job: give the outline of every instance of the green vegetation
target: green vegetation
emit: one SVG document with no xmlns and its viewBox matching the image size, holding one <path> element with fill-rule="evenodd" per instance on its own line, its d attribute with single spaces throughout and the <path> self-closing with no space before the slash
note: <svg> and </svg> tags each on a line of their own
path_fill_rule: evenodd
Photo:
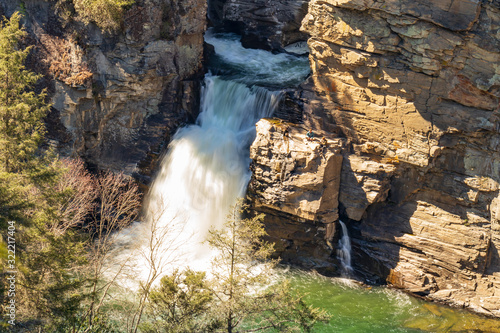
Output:
<svg viewBox="0 0 500 333">
<path fill-rule="evenodd" d="M 44 138 L 43 118 L 49 109 L 44 92 L 37 94 L 31 90 L 39 77 L 24 68 L 24 61 L 31 49 L 20 49 L 18 45 L 26 33 L 19 27 L 20 15 L 16 13 L 8 20 L 3 20 L 0 27 L 0 123 L 0 226 L 1 234 L 0 247 L 2 276 L 0 287 L 4 309 L 15 301 L 15 327 L 7 322 L 13 318 L 3 315 L 0 325 L 4 331 L 9 328 L 21 328 L 33 331 L 35 326 L 50 331 L 79 331 L 84 319 L 93 327 L 92 319 L 97 316 L 98 306 L 91 306 L 103 292 L 96 292 L 95 281 L 103 278 L 99 263 L 104 256 L 94 248 L 105 249 L 106 235 L 130 222 L 135 216 L 139 207 L 140 198 L 136 185 L 123 176 L 107 173 L 100 176 L 94 176 L 85 171 L 82 162 L 58 159 L 50 150 L 41 148 Z M 103 323 L 96 321 L 101 328 Z"/>
<path fill-rule="evenodd" d="M 149 296 L 149 301 L 148 310 L 150 317 L 155 319 L 141 324 L 141 330 L 148 333 L 161 332 L 201 332 L 207 329 L 207 325 L 210 321 L 206 315 L 213 300 L 213 295 L 206 280 L 206 274 L 203 272 L 196 272 L 189 269 L 182 273 L 177 270 L 170 275 L 164 276 L 161 280 L 160 286 L 152 290 Z"/>
<path fill-rule="evenodd" d="M 317 321 L 327 321 L 328 317 L 325 312 L 307 305 L 302 300 L 301 296 L 292 294 L 288 280 L 273 284 L 274 268 L 277 262 L 269 259 L 274 250 L 274 245 L 264 241 L 263 237 L 267 235 L 262 221 L 265 216 L 261 214 L 249 219 L 240 219 L 240 210 L 235 207 L 228 218 L 222 230 L 210 230 L 207 241 L 210 246 L 219 251 L 212 263 L 213 267 L 212 273 L 214 277 L 211 287 L 217 301 L 214 307 L 218 322 L 223 324 L 220 330 L 228 333 L 239 331 L 274 331 L 278 332 L 305 331 L 310 331 Z"/>
<path fill-rule="evenodd" d="M 44 129 L 42 120 L 49 108 L 45 101 L 45 93 L 37 94 L 30 90 L 39 77 L 25 69 L 23 63 L 31 49 L 20 50 L 17 45 L 26 33 L 19 27 L 20 14 L 16 13 L 8 20 L 3 21 L 0 31 L 0 112 L 0 192 L 3 194 L 0 200 L 0 227 L 2 231 L 2 271 L 15 271 L 15 297 L 18 317 L 28 315 L 33 319 L 39 320 L 44 316 L 71 321 L 67 314 L 74 313 L 81 297 L 77 291 L 83 281 L 78 276 L 71 274 L 71 270 L 85 261 L 82 243 L 78 234 L 69 229 L 62 233 L 58 232 L 58 226 L 65 222 L 58 208 L 71 189 L 58 187 L 63 177 L 64 169 L 48 151 L 41 151 L 39 147 L 43 139 Z M 8 288 L 3 284 L 2 289 L 4 296 Z M 8 299 L 3 297 L 4 303 Z"/>
<path fill-rule="evenodd" d="M 266 234 L 262 221 L 263 215 L 245 219 L 240 218 L 240 211 L 235 205 L 222 230 L 211 229 L 206 242 L 218 253 L 213 260 L 209 279 L 202 273 L 188 270 L 183 273 L 176 271 L 169 276 L 162 278 L 160 286 L 152 290 L 145 320 L 141 326 L 142 331 L 150 333 L 159 332 L 310 332 L 317 322 L 327 322 L 329 318 L 324 311 L 305 304 L 301 295 L 291 290 L 289 281 L 276 277 L 274 269 L 276 262 L 269 259 L 274 250 L 273 245 L 262 240 Z"/>
<path fill-rule="evenodd" d="M 128 6 L 132 5 L 135 1 L 133 0 L 73 0 L 75 9 L 82 21 L 86 23 L 94 22 L 98 26 L 105 31 L 114 31 L 119 29 L 123 17 L 124 9 Z"/>
<path fill-rule="evenodd" d="M 278 118 L 263 118 L 273 125 L 279 126 L 283 124 L 283 120 L 282 120 Z"/>
<path fill-rule="evenodd" d="M 34 155 L 43 139 L 44 129 L 42 120 L 48 111 L 48 106 L 44 103 L 45 93 L 37 95 L 30 90 L 40 77 L 24 69 L 24 62 L 30 51 L 30 47 L 20 51 L 17 47 L 18 43 L 26 34 L 19 26 L 20 15 L 15 13 L 10 20 L 4 20 L 0 27 L 0 121 L 0 170 L 7 172 L 16 172 L 26 168 L 28 163 L 34 160 Z"/>
</svg>

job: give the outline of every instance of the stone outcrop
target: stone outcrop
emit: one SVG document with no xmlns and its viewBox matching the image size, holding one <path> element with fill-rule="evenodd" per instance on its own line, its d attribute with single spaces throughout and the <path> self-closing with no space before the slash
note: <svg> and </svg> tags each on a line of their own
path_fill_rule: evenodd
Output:
<svg viewBox="0 0 500 333">
<path fill-rule="evenodd" d="M 384 202 L 387 198 L 390 187 L 390 177 L 394 172 L 396 167 L 388 160 L 383 163 L 376 162 L 367 157 L 356 155 L 347 155 L 342 166 L 341 180 L 342 188 L 340 191 L 339 200 L 343 205 L 346 215 L 355 220 L 360 220 L 368 207 L 373 204 L 379 202 Z"/>
<path fill-rule="evenodd" d="M 209 18 L 215 26 L 224 26 L 242 35 L 242 42 L 243 46 L 253 48 L 261 48 L 269 50 L 283 50 L 284 47 L 291 46 L 290 50 L 293 52 L 295 44 L 305 44 L 308 35 L 300 31 L 301 22 L 307 11 L 308 0 L 255 0 L 251 1 L 245 0 L 209 0 Z"/>
<path fill-rule="evenodd" d="M 299 263 L 307 267 L 326 268 L 336 259 L 330 255 L 334 249 L 335 223 L 338 219 L 338 198 L 342 160 L 341 149 L 343 145 L 342 139 L 326 138 L 326 144 L 321 144 L 319 137 L 311 141 L 306 140 L 304 129 L 273 119 L 262 119 L 257 124 L 257 136 L 250 149 L 250 156 L 253 161 L 251 165 L 253 176 L 249 186 L 249 191 L 255 209 L 266 213 L 265 222 L 272 241 L 276 244 L 278 254 L 287 262 Z"/>
<path fill-rule="evenodd" d="M 100 168 L 122 170 L 130 174 L 139 171 L 147 174 L 148 162 L 161 151 L 161 147 L 179 124 L 197 118 L 199 86 L 203 72 L 203 35 L 206 25 L 206 0 L 191 0 L 179 2 L 167 0 L 139 0 L 125 12 L 121 30 L 112 34 L 106 34 L 92 24 L 85 26 L 76 19 L 65 22 L 58 14 L 62 9 L 53 2 L 30 0 L 21 1 L 0 0 L 0 11 L 7 16 L 24 7 L 25 17 L 24 22 L 35 48 L 31 66 L 44 74 L 53 105 L 53 111 L 49 118 L 49 136 L 64 155 L 81 156 L 88 162 Z"/>
<path fill-rule="evenodd" d="M 500 58 L 499 47 L 500 11 L 497 1 L 427 1 L 312 0 L 301 29 L 310 35 L 309 43 L 312 78 L 302 86 L 301 101 L 306 126 L 338 132 L 349 143 L 344 155 L 339 197 L 341 216 L 354 235 L 356 269 L 409 291 L 500 317 L 500 238 L 498 205 L 500 194 L 500 108 Z"/>
</svg>

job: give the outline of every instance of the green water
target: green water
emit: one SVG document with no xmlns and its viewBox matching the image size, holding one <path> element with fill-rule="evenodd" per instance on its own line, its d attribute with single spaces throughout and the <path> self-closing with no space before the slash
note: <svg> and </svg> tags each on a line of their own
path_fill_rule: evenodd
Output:
<svg viewBox="0 0 500 333">
<path fill-rule="evenodd" d="M 354 333 L 423 332 L 500 332 L 500 320 L 487 318 L 461 310 L 451 308 L 417 299 L 399 291 L 384 287 L 366 287 L 345 279 L 323 277 L 312 273 L 296 272 L 286 274 L 296 289 L 307 294 L 305 302 L 324 309 L 332 316 L 330 323 L 318 325 L 313 332 L 350 332 Z"/>
</svg>

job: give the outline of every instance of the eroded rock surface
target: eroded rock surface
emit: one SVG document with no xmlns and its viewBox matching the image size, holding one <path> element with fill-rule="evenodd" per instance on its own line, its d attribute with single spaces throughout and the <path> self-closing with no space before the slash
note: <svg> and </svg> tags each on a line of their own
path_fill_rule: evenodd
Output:
<svg viewBox="0 0 500 333">
<path fill-rule="evenodd" d="M 206 0 L 189 0 L 180 2 L 167 0 L 138 0 L 125 14 L 121 30 L 111 34 L 105 34 L 92 24 L 86 26 L 76 20 L 65 22 L 57 13 L 65 8 L 56 7 L 54 2 L 29 0 L 25 1 L 0 0 L 0 11 L 9 16 L 16 10 L 25 9 L 25 23 L 35 48 L 34 66 L 45 75 L 53 105 L 53 113 L 50 118 L 49 135 L 66 155 L 79 155 L 99 168 L 122 170 L 129 173 L 140 171 L 141 166 L 147 169 L 149 160 L 160 152 L 162 143 L 168 142 L 168 138 L 178 125 L 189 120 L 194 120 L 198 111 L 198 91 L 202 75 L 203 35 L 206 25 Z"/>
<path fill-rule="evenodd" d="M 262 119 L 257 124 L 257 136 L 250 149 L 250 156 L 253 160 L 251 167 L 253 174 L 249 187 L 249 192 L 252 197 L 254 206 L 257 210 L 266 212 L 265 223 L 272 240 L 276 242 L 278 253 L 285 261 L 300 263 L 309 267 L 326 267 L 336 258 L 329 256 L 334 249 L 335 223 L 338 219 L 338 198 L 342 160 L 341 149 L 343 145 L 342 140 L 335 138 L 326 138 L 326 144 L 321 144 L 318 136 L 313 142 L 305 139 L 306 130 L 277 120 Z M 288 134 L 284 132 L 288 126 Z"/>
<path fill-rule="evenodd" d="M 344 157 L 339 195 L 341 214 L 355 235 L 355 263 L 359 271 L 369 272 L 400 288 L 492 315 L 500 316 L 500 237 L 499 228 L 500 136 L 499 109 L 500 87 L 500 11 L 497 1 L 420 1 L 312 0 L 302 26 L 303 31 L 309 33 L 310 60 L 313 73 L 311 81 L 303 85 L 300 101 L 306 126 L 337 132 L 348 140 L 348 149 L 343 151 Z"/>
</svg>

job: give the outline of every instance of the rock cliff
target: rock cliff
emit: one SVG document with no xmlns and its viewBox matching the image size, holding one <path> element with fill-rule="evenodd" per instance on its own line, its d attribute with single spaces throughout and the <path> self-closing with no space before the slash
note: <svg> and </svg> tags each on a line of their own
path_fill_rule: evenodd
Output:
<svg viewBox="0 0 500 333">
<path fill-rule="evenodd" d="M 335 223 L 338 219 L 338 198 L 342 160 L 341 150 L 345 142 L 337 138 L 328 138 L 322 143 L 319 138 L 309 141 L 304 137 L 305 130 L 300 127 L 274 119 L 262 119 L 256 124 L 257 136 L 250 149 L 250 156 L 253 161 L 251 166 L 253 177 L 249 187 L 255 209 L 266 213 L 265 222 L 272 241 L 276 244 L 277 253 L 284 260 L 305 266 L 318 268 L 324 271 L 332 271 L 328 267 L 335 263 L 330 254 L 334 251 Z"/>
<path fill-rule="evenodd" d="M 499 160 L 499 112 L 500 62 L 498 33 L 500 21 L 499 4 L 489 1 L 436 1 L 429 5 L 420 1 L 313 1 L 301 28 L 312 36 L 308 42 L 313 73 L 311 88 L 320 97 L 322 112 L 313 112 L 305 123 L 318 124 L 318 118 L 334 123 L 350 143 L 351 152 L 347 152 L 342 171 L 339 199 L 343 214 L 358 231 L 356 242 L 359 269 L 376 273 L 393 285 L 438 299 L 447 299 L 457 304 L 499 316 L 500 282 L 498 250 L 500 246 L 497 210 L 500 177 Z"/>
<path fill-rule="evenodd" d="M 104 33 L 93 24 L 85 25 L 78 19 L 67 2 L 0 0 L 0 14 L 9 16 L 18 9 L 24 13 L 24 23 L 30 35 L 28 43 L 35 46 L 30 66 L 45 75 L 45 86 L 48 87 L 53 107 L 49 119 L 49 137 L 64 155 L 80 155 L 88 162 L 100 168 L 122 170 L 130 174 L 139 171 L 147 174 L 150 160 L 161 151 L 161 146 L 180 123 L 195 119 L 198 111 L 198 94 L 203 68 L 203 35 L 206 25 L 206 0 L 175 1 L 165 0 L 139 0 L 125 11 L 121 28 L 113 33 Z"/>
<path fill-rule="evenodd" d="M 336 222 L 340 215 L 354 237 L 354 265 L 357 273 L 419 294 L 500 317 L 500 40 L 500 2 L 496 0 L 282 0 L 210 0 L 211 21 L 242 32 L 244 45 L 282 51 L 303 52 L 293 44 L 308 39 L 312 76 L 281 105 L 293 111 L 297 124 L 262 119 L 257 126 L 257 137 L 251 148 L 253 176 L 248 190 L 255 208 L 268 214 L 265 223 L 283 259 L 330 273 L 335 270 Z M 195 118 L 202 67 L 206 1 L 137 0 L 125 13 L 120 32 L 106 35 L 95 26 L 63 19 L 65 8 L 46 0 L 0 0 L 0 14 L 9 16 L 16 10 L 23 11 L 30 36 L 25 43 L 36 46 L 28 66 L 43 73 L 54 106 L 48 120 L 52 142 L 65 155 L 80 155 L 96 167 L 147 173 L 146 167 L 178 124 Z M 303 141 L 308 128 L 327 139 L 326 143 Z"/>
<path fill-rule="evenodd" d="M 301 30 L 311 35 L 308 40 L 312 76 L 294 95 L 295 108 L 302 110 L 304 127 L 338 136 L 346 140 L 341 169 L 331 179 L 340 178 L 339 192 L 319 194 L 325 200 L 338 198 L 340 215 L 354 236 L 354 264 L 358 273 L 379 281 L 385 281 L 409 291 L 500 317 L 500 153 L 500 53 L 500 13 L 498 1 L 444 0 L 431 1 L 311 0 Z M 272 204 L 274 211 L 290 214 L 289 205 L 296 205 L 294 200 L 282 196 L 280 204 Z M 254 171 L 254 183 L 266 183 L 266 176 Z M 278 178 L 266 187 L 271 189 L 281 185 Z M 255 145 L 267 146 L 257 139 L 252 152 L 260 150 Z M 297 222 L 303 213 L 293 213 Z"/>
</svg>

